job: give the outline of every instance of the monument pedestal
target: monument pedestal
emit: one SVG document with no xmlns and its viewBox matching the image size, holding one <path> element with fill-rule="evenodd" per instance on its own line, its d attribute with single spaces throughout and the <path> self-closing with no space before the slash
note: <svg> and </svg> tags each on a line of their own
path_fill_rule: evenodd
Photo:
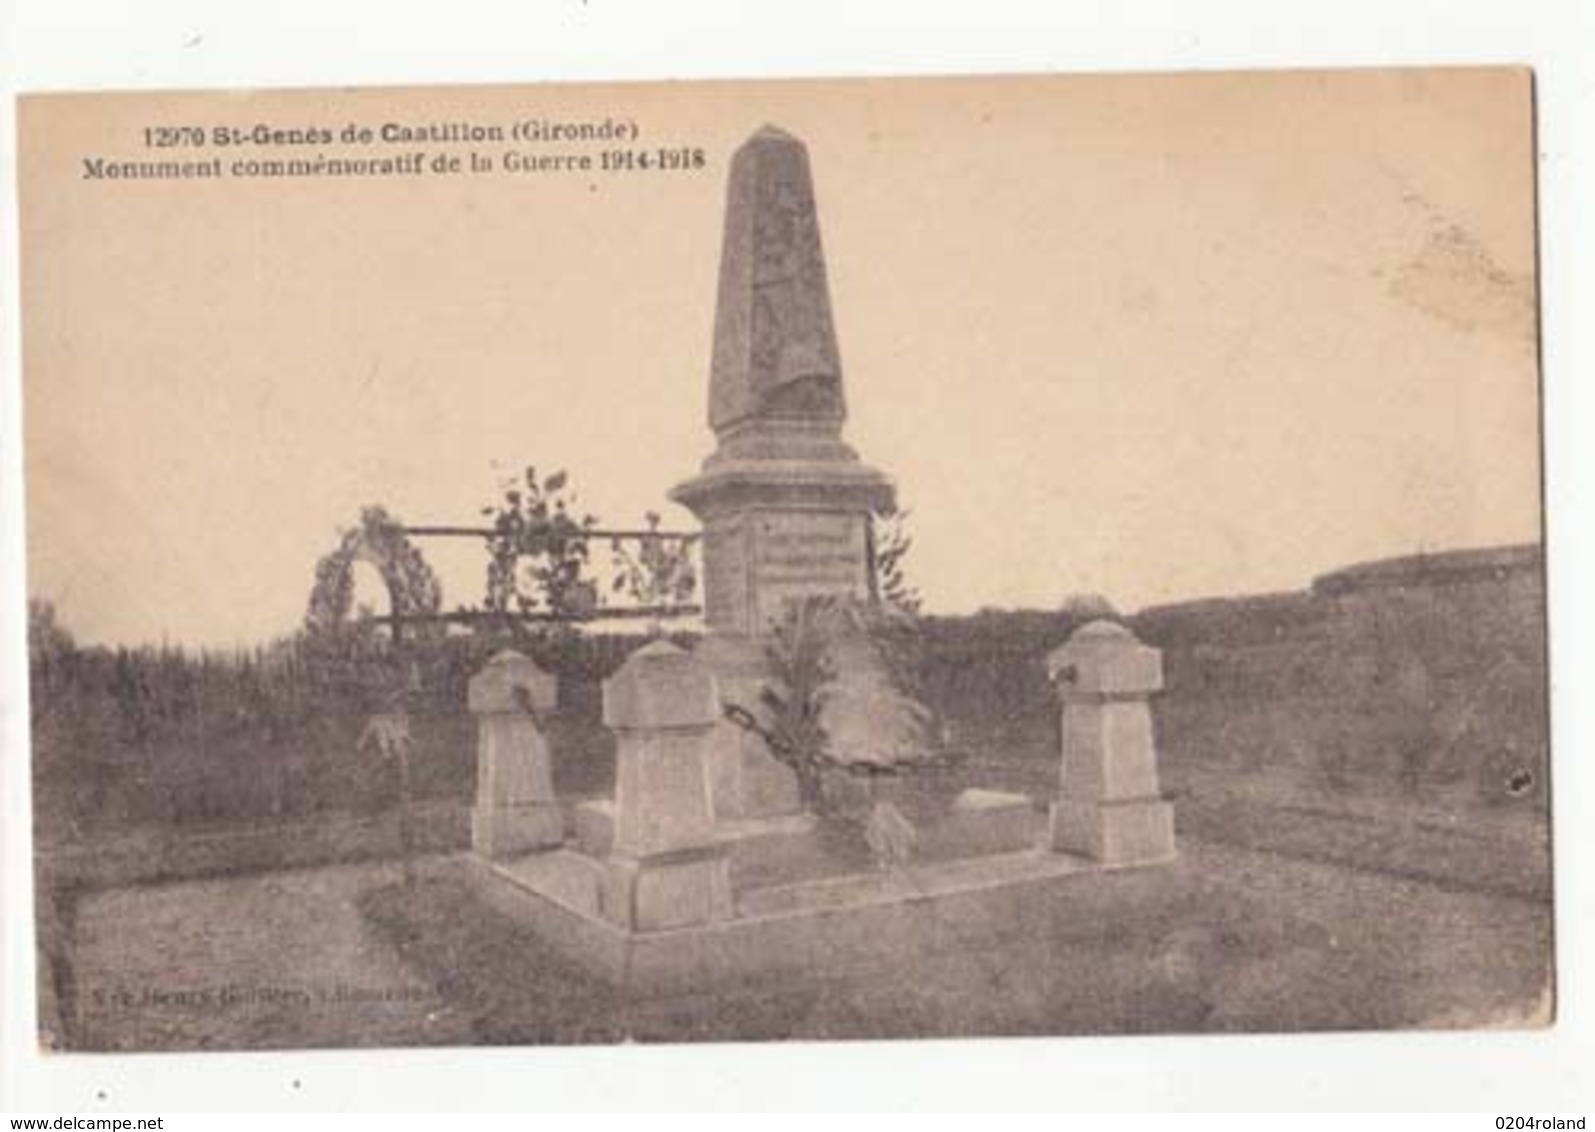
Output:
<svg viewBox="0 0 1595 1132">
<path fill-rule="evenodd" d="M 772 420 L 728 430 L 698 476 L 674 488 L 669 497 L 691 510 L 703 524 L 703 581 L 706 621 L 713 634 L 761 638 L 782 620 L 791 601 L 817 596 L 870 597 L 870 515 L 891 509 L 896 495 L 889 477 L 862 463 L 853 451 L 815 422 Z"/>
<path fill-rule="evenodd" d="M 1085 856 L 1106 865 L 1120 866 L 1165 861 L 1175 856 L 1173 806 L 1159 795 L 1155 743 L 1148 699 L 1163 685 L 1160 651 L 1141 645 L 1123 626 L 1098 620 L 1083 627 L 1048 657 L 1048 668 L 1063 703 L 1060 798 L 1051 806 L 1049 840 L 1053 850 Z"/>
<path fill-rule="evenodd" d="M 1169 859 L 1175 855 L 1173 805 L 1159 798 L 1110 801 L 1078 801 L 1066 799 L 1053 803 L 1050 813 L 1049 842 L 1054 850 L 1084 856 L 1107 865 L 1139 864 Z"/>
<path fill-rule="evenodd" d="M 735 430 L 705 464 L 703 474 L 675 488 L 671 497 L 694 511 L 704 523 L 703 568 L 708 636 L 696 652 L 714 671 L 723 701 L 763 718 L 762 692 L 769 673 L 767 650 L 771 632 L 793 602 L 816 596 L 869 599 L 871 574 L 869 528 L 871 512 L 891 507 L 894 489 L 886 476 L 862 464 L 848 447 L 801 422 L 762 422 L 760 428 Z M 712 738 L 711 773 L 717 818 L 740 819 L 792 814 L 801 808 L 795 775 L 771 756 L 762 738 L 728 720 L 720 721 Z"/>
<path fill-rule="evenodd" d="M 719 716 L 719 700 L 713 675 L 700 660 L 661 640 L 638 650 L 604 686 L 604 721 L 617 735 L 617 784 L 609 815 L 612 823 L 599 904 L 601 916 L 620 927 L 632 931 L 660 930 L 727 918 L 732 903 L 726 850 L 715 839 L 705 752 L 708 733 Z"/>
<path fill-rule="evenodd" d="M 550 752 L 537 717 L 553 710 L 556 702 L 556 681 L 523 655 L 507 649 L 495 655 L 468 685 L 468 706 L 477 721 L 477 795 L 471 818 L 473 850 L 490 859 L 504 859 L 535 850 L 558 847 L 564 839 L 564 819 L 553 788 Z"/>
</svg>

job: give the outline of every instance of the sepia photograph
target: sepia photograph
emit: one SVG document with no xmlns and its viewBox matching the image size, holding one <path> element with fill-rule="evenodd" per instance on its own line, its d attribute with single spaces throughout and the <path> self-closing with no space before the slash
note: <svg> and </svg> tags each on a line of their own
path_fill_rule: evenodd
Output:
<svg viewBox="0 0 1595 1132">
<path fill-rule="evenodd" d="M 16 106 L 36 1033 L 47 1054 L 1546 1028 L 1556 1021 L 1533 73 L 1498 67 L 25 94 Z"/>
</svg>

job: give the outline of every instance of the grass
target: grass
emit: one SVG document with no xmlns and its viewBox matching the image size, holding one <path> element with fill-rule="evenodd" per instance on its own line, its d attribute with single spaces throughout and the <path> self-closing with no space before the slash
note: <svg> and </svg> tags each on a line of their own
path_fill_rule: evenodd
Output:
<svg viewBox="0 0 1595 1132">
<path fill-rule="evenodd" d="M 1041 900 L 997 946 L 914 956 L 887 967 L 817 970 L 810 977 L 653 998 L 629 998 L 554 953 L 529 932 L 440 878 L 370 891 L 360 903 L 369 924 L 458 1011 L 476 1043 L 491 1044 L 1330 1030 L 1442 1027 L 1539 1021 L 1549 980 L 1550 914 L 1544 903 L 1470 893 L 1215 845 L 1193 843 L 1177 866 L 1110 875 Z"/>
</svg>

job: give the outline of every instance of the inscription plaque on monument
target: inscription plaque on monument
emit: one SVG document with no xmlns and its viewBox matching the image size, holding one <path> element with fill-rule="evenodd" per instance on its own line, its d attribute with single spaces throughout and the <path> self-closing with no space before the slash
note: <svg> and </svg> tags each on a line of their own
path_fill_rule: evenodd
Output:
<svg viewBox="0 0 1595 1132">
<path fill-rule="evenodd" d="M 757 518 L 753 526 L 756 551 L 754 574 L 758 599 L 756 632 L 781 619 L 790 602 L 812 596 L 843 595 L 864 598 L 868 593 L 867 531 L 865 519 L 855 515 L 818 513 L 789 513 Z"/>
<path fill-rule="evenodd" d="M 864 599 L 869 593 L 868 526 L 864 517 L 842 513 L 773 511 L 722 518 L 706 526 L 704 541 L 705 618 L 717 631 L 751 635 L 765 633 L 785 616 L 792 602 L 811 596 L 843 595 Z"/>
</svg>

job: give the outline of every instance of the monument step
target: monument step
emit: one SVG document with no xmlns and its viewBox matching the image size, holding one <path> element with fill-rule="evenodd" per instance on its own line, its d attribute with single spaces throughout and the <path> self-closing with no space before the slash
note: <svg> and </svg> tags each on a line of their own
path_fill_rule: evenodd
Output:
<svg viewBox="0 0 1595 1132">
<path fill-rule="evenodd" d="M 591 919 L 597 919 L 600 914 L 600 892 L 604 877 L 604 864 L 600 861 L 569 848 L 535 853 L 491 865 L 492 870 L 516 886 L 538 895 L 570 911 Z"/>
<path fill-rule="evenodd" d="M 1048 879 L 1091 868 L 1084 858 L 1038 850 L 1025 851 L 916 865 L 900 869 L 827 878 L 760 888 L 742 893 L 737 902 L 737 916 L 744 918 L 776 916 L 934 898 L 1025 881 Z"/>
<path fill-rule="evenodd" d="M 733 885 L 739 890 L 764 889 L 788 884 L 867 872 L 872 861 L 860 827 L 823 824 L 814 815 L 801 813 L 766 817 L 722 820 L 715 825 L 714 840 L 725 848 L 731 861 Z M 1047 830 L 1046 815 L 1027 795 L 972 789 L 962 792 L 948 808 L 910 814 L 917 828 L 916 862 L 926 864 L 1015 853 L 1042 846 Z M 604 858 L 610 853 L 614 809 L 610 799 L 584 799 L 569 806 L 568 836 L 580 852 L 590 858 Z"/>
</svg>

